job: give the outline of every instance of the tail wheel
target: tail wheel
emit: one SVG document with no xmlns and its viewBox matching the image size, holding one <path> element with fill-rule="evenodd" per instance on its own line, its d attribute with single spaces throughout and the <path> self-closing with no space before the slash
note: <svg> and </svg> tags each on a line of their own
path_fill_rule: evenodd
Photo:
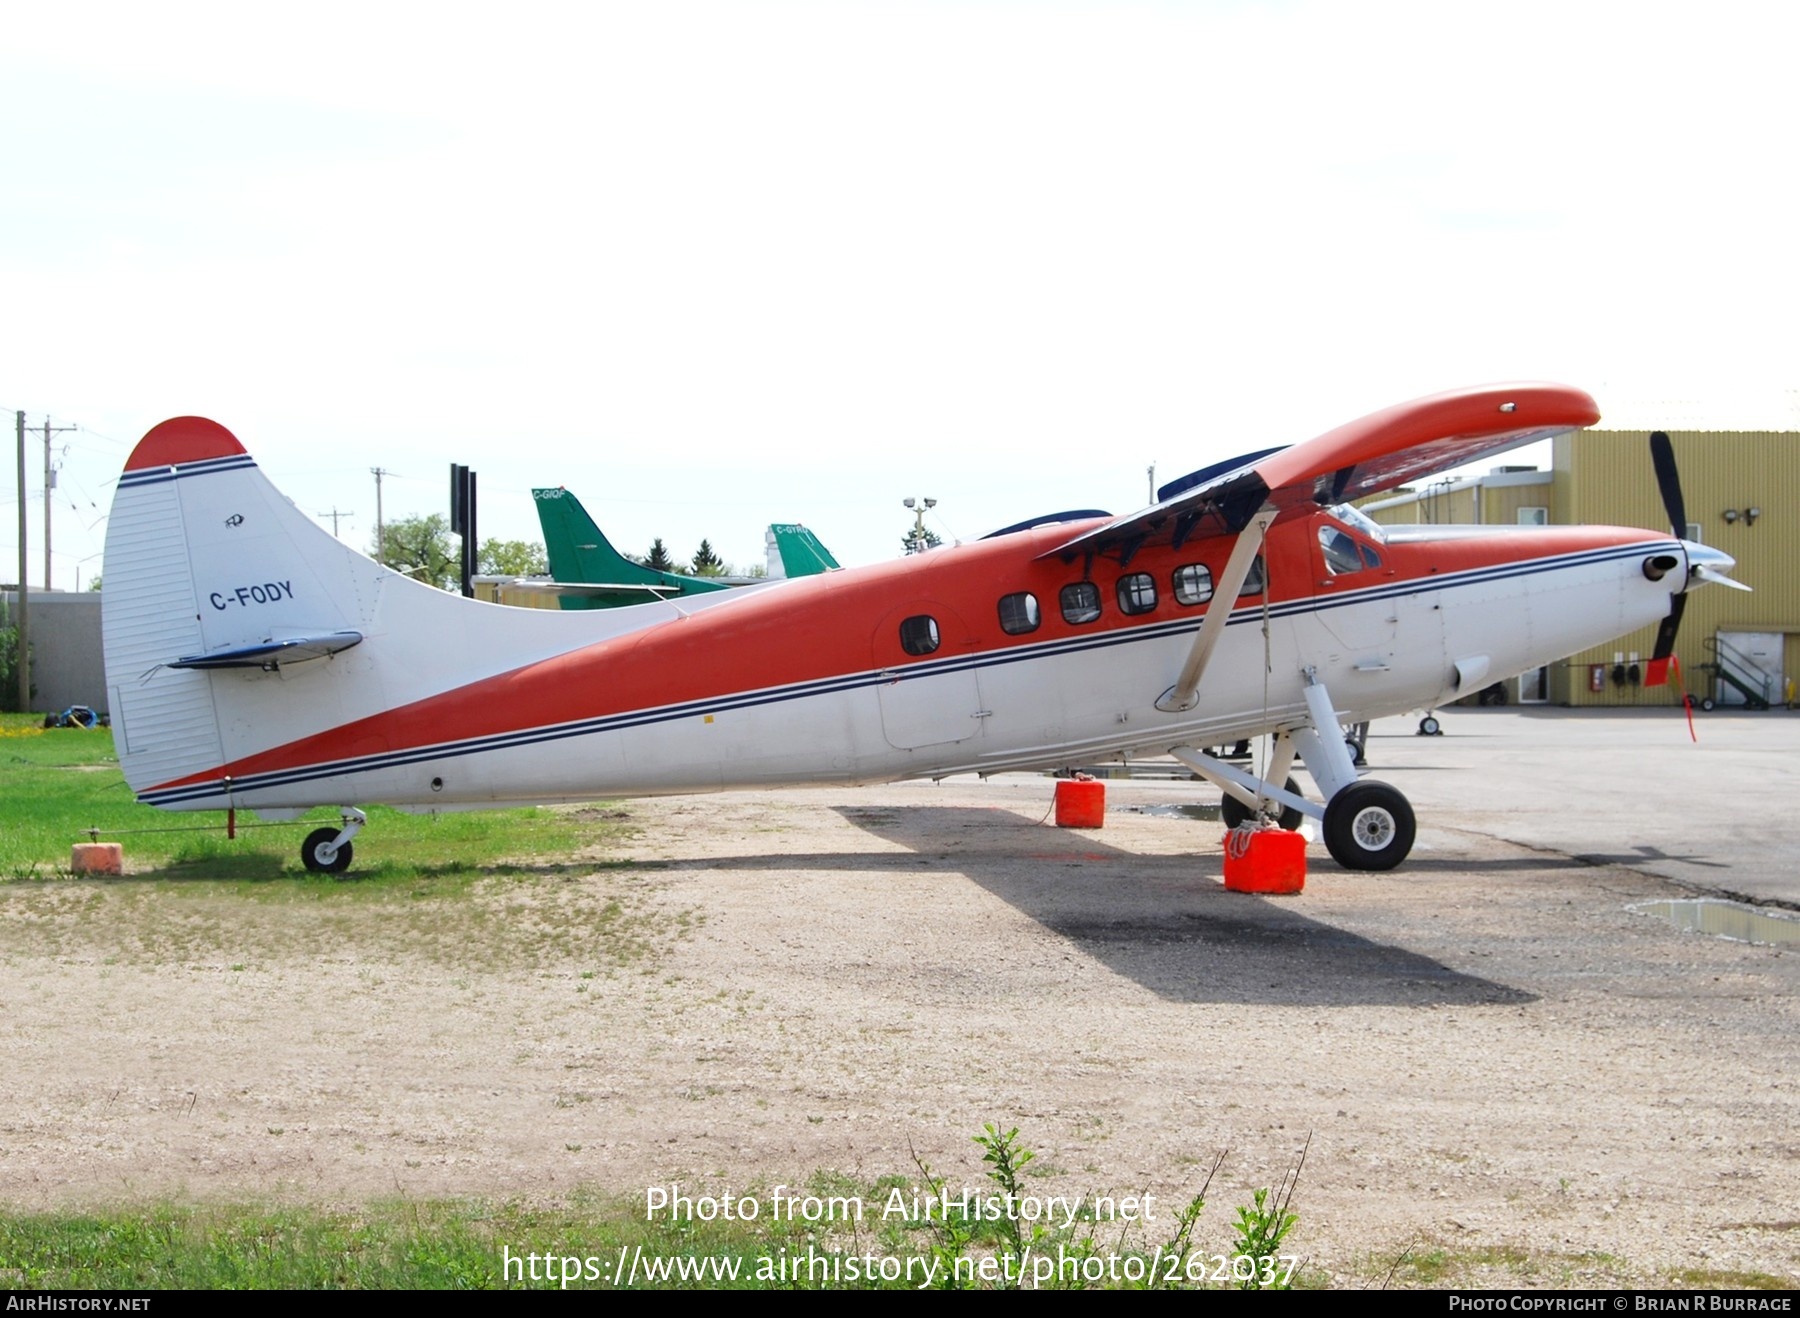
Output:
<svg viewBox="0 0 1800 1318">
<path fill-rule="evenodd" d="M 1224 793 L 1221 803 L 1221 819 L 1228 828 L 1235 828 L 1248 821 L 1252 813 L 1251 809 L 1229 793 Z M 1292 831 L 1299 829 L 1304 818 L 1302 812 L 1290 806 L 1282 806 L 1277 821 L 1280 827 Z M 1294 779 L 1290 777 L 1286 780 L 1285 790 L 1299 796 L 1300 790 Z M 1269 807 L 1272 811 L 1277 803 L 1269 801 Z"/>
<path fill-rule="evenodd" d="M 351 862 L 353 851 L 352 845 L 348 840 L 340 845 L 333 845 L 340 832 L 338 828 L 319 828 L 308 835 L 302 846 L 301 855 L 304 866 L 309 872 L 338 874 L 347 870 Z"/>
<path fill-rule="evenodd" d="M 1323 837 L 1331 855 L 1345 869 L 1365 871 L 1386 871 L 1398 866 L 1408 855 L 1415 839 L 1416 823 L 1409 801 L 1396 789 L 1379 781 L 1364 779 L 1343 788 L 1326 804 Z"/>
</svg>

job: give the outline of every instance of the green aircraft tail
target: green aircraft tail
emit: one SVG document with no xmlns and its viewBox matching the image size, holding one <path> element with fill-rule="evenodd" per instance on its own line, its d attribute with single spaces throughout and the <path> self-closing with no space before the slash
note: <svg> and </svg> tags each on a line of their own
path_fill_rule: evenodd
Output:
<svg viewBox="0 0 1800 1318">
<path fill-rule="evenodd" d="M 563 488 L 533 489 L 553 581 L 566 588 L 560 599 L 564 610 L 603 608 L 728 589 L 727 582 L 661 571 L 635 563 L 616 552 L 574 495 Z"/>
<path fill-rule="evenodd" d="M 808 576 L 829 570 L 837 569 L 840 565 L 812 532 L 801 524 L 772 524 L 767 531 L 773 553 L 768 567 L 772 576 L 778 563 L 786 577 Z"/>
</svg>

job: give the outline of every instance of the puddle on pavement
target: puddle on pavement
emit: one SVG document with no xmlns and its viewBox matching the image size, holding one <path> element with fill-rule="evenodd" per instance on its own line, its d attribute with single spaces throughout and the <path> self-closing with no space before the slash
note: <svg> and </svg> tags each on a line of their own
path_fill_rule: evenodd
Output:
<svg viewBox="0 0 1800 1318">
<path fill-rule="evenodd" d="M 1169 803 L 1139 806 L 1123 807 L 1127 812 L 1138 813 L 1161 818 L 1180 818 L 1199 821 L 1221 822 L 1221 807 L 1217 804 L 1183 804 Z"/>
<path fill-rule="evenodd" d="M 1723 899 L 1688 899 L 1651 902 L 1633 905 L 1632 910 L 1665 919 L 1678 929 L 1708 934 L 1733 940 L 1785 947 L 1800 946 L 1800 917 Z"/>
</svg>

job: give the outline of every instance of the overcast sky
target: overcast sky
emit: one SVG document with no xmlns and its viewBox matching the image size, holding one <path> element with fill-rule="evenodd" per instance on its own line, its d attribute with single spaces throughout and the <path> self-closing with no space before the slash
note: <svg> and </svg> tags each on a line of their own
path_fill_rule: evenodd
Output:
<svg viewBox="0 0 1800 1318">
<path fill-rule="evenodd" d="M 853 3 L 159 4 L 13 8 L 0 93 L 0 408 L 27 412 L 32 585 L 42 575 L 42 419 L 82 427 L 56 436 L 55 585 L 97 572 L 113 483 L 132 442 L 164 417 L 195 412 L 227 425 L 306 513 L 349 512 L 345 539 L 369 542 L 380 465 L 387 517 L 446 510 L 450 462 L 478 470 L 482 536 L 539 539 L 530 487 L 569 486 L 623 550 L 691 553 L 702 536 L 740 567 L 760 561 L 767 522 L 804 521 L 848 565 L 898 553 L 910 494 L 934 496 L 946 540 L 1060 508 L 1142 506 L 1151 463 L 1162 480 L 1244 450 L 1303 439 L 1375 408 L 1442 388 L 1529 377 L 1574 383 L 1635 425 L 1666 400 L 1699 400 L 1727 425 L 1790 425 L 1800 360 L 1791 81 L 1800 10 L 1776 4 Z M 1 463 L 0 580 L 16 576 L 16 479 Z"/>
</svg>

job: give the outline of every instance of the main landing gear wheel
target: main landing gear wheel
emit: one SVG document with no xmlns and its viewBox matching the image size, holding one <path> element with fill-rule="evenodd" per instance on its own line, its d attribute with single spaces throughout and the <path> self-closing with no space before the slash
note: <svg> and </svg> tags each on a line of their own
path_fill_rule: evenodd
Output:
<svg viewBox="0 0 1800 1318">
<path fill-rule="evenodd" d="M 1228 828 L 1236 828 L 1250 819 L 1253 810 L 1229 793 L 1224 793 L 1221 803 L 1221 819 Z M 1299 828 L 1304 818 L 1300 811 L 1290 806 L 1282 806 L 1277 821 L 1281 828 L 1293 831 Z M 1290 777 L 1286 780 L 1285 790 L 1299 796 L 1299 789 L 1294 779 Z M 1276 804 L 1270 801 L 1270 809 Z"/>
<path fill-rule="evenodd" d="M 1411 805 L 1399 791 L 1382 782 L 1364 779 L 1343 788 L 1325 804 L 1324 839 L 1331 856 L 1347 870 L 1383 871 L 1393 869 L 1407 857 L 1415 839 L 1416 825 Z"/>
<path fill-rule="evenodd" d="M 1428 736 L 1434 736 L 1441 735 L 1441 723 L 1436 717 L 1428 715 L 1421 719 L 1417 735 Z"/>
<path fill-rule="evenodd" d="M 309 872 L 338 874 L 347 870 L 351 862 L 353 849 L 351 843 L 347 841 L 340 845 L 332 845 L 340 832 L 339 828 L 328 827 L 315 830 L 306 837 L 301 850 L 302 860 L 305 867 Z"/>
</svg>

